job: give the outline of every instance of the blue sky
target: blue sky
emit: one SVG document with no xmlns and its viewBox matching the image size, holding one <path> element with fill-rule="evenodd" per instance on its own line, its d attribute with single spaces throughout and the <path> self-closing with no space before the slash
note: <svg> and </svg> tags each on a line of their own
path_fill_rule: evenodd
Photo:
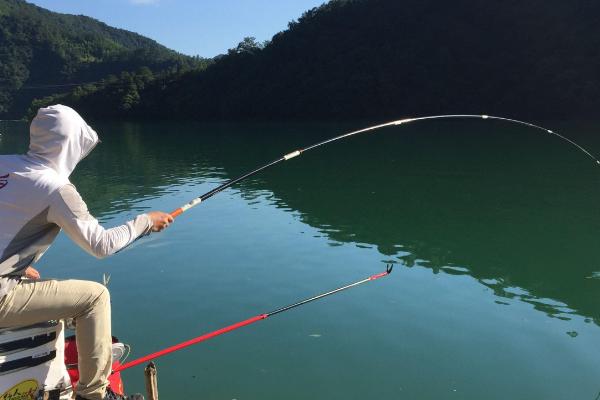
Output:
<svg viewBox="0 0 600 400">
<path fill-rule="evenodd" d="M 95 18 L 112 26 L 136 32 L 151 38 L 168 47 L 186 54 L 210 57 L 223 53 L 237 44 L 246 36 L 254 36 L 260 41 L 270 39 L 274 34 L 287 28 L 288 22 L 299 17 L 304 11 L 324 3 L 324 0 L 138 0 L 27 0 L 51 11 L 73 14 L 82 14 Z"/>
</svg>

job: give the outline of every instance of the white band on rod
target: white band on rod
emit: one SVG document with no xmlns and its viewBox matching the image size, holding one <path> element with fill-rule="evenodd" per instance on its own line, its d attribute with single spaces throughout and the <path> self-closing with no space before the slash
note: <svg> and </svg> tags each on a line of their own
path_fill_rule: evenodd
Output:
<svg viewBox="0 0 600 400">
<path fill-rule="evenodd" d="M 297 156 L 300 155 L 300 151 L 298 150 L 295 151 L 288 154 L 284 155 L 284 159 L 287 160 L 288 160 Z"/>
<path fill-rule="evenodd" d="M 184 211 L 184 212 L 202 202 L 201 198 L 197 198 L 193 200 L 181 207 L 182 211 Z"/>
</svg>

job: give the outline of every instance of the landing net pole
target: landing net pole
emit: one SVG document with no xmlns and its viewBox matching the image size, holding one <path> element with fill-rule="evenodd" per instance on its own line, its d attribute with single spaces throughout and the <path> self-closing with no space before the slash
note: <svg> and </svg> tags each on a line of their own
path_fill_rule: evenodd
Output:
<svg viewBox="0 0 600 400">
<path fill-rule="evenodd" d="M 156 352 L 129 362 L 119 366 L 112 371 L 113 374 L 168 354 L 185 348 L 208 340 L 226 333 L 265 319 L 269 317 L 289 310 L 308 303 L 334 294 L 353 287 L 387 276 L 392 272 L 393 264 L 389 264 L 386 271 L 369 277 L 364 279 L 316 296 L 302 300 L 298 302 L 267 313 L 261 314 L 214 331 Z"/>
</svg>

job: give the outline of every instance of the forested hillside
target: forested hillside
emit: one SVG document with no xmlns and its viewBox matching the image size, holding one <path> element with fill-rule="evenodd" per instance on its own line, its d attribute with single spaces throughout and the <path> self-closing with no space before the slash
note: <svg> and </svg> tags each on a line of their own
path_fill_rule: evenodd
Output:
<svg viewBox="0 0 600 400">
<path fill-rule="evenodd" d="M 181 55 L 149 39 L 135 33 L 110 27 L 103 23 L 88 17 L 54 13 L 20 0 L 0 0 L 0 117 L 7 118 L 21 117 L 26 111 L 32 99 L 59 92 L 66 92 L 76 87 L 68 85 L 84 82 L 96 82 L 125 71 L 136 71 L 145 66 L 144 72 L 180 71 L 204 64 L 201 60 Z"/>
<path fill-rule="evenodd" d="M 595 21 L 600 13 L 600 2 L 588 0 L 489 0 L 458 0 L 451 2 L 435 0 L 334 0 L 308 11 L 265 45 L 248 38 L 204 70 L 193 70 L 166 78 L 147 80 L 136 86 L 135 99 L 128 108 L 113 106 L 123 86 L 131 85 L 132 78 L 127 76 L 108 85 L 81 90 L 69 96 L 49 98 L 35 105 L 59 101 L 76 106 L 89 115 L 124 118 L 232 119 L 339 118 L 382 118 L 434 113 L 491 113 L 526 118 L 592 118 L 600 116 L 600 32 Z"/>
</svg>

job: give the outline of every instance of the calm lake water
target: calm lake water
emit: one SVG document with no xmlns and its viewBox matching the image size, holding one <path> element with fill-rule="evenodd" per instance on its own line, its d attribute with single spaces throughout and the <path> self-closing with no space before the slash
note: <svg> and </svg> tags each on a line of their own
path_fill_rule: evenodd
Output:
<svg viewBox="0 0 600 400">
<path fill-rule="evenodd" d="M 132 359 L 252 316 L 383 271 L 387 262 L 397 264 L 392 276 L 291 311 L 158 360 L 159 390 L 162 399 L 545 399 L 598 399 L 600 384 L 600 168 L 582 154 L 556 137 L 509 124 L 489 121 L 437 121 L 390 128 L 327 146 L 278 166 L 216 196 L 179 218 L 166 232 L 151 236 L 112 258 L 96 261 L 62 235 L 37 266 L 44 277 L 101 280 L 102 272 L 111 274 L 114 334 L 132 346 Z M 152 208 L 170 211 L 232 177 L 298 148 L 370 123 L 287 124 L 95 123 L 103 143 L 81 164 L 72 178 L 91 210 L 107 226 L 118 224 Z M 545 124 L 600 154 L 600 125 L 550 122 Z M 28 142 L 27 124 L 2 122 L 0 126 L 0 153 L 24 152 Z M 128 392 L 144 391 L 142 366 L 123 373 Z"/>
</svg>

